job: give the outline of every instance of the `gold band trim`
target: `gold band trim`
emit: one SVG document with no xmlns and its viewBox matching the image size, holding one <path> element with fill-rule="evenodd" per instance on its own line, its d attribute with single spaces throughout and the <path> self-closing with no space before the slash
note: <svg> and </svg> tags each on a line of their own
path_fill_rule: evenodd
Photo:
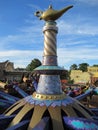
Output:
<svg viewBox="0 0 98 130">
<path fill-rule="evenodd" d="M 36 98 L 42 100 L 58 100 L 65 99 L 66 95 L 63 93 L 64 94 L 54 95 L 49 95 L 41 94 L 34 92 L 32 96 L 34 97 L 32 98 Z"/>
</svg>

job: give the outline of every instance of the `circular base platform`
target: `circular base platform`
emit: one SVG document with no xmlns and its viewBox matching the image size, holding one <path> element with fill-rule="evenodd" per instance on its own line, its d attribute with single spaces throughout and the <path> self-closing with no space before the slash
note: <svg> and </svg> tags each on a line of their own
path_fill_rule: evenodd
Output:
<svg viewBox="0 0 98 130">
<path fill-rule="evenodd" d="M 36 127 L 47 127 L 48 128 L 44 130 L 63 130 L 64 130 L 69 127 L 68 126 L 65 121 L 66 119 L 67 118 L 72 117 L 73 119 L 73 116 L 75 121 L 75 118 L 83 118 L 93 120 L 92 115 L 93 117 L 93 113 L 83 106 L 81 103 L 74 99 L 70 97 L 65 95 L 66 94 L 56 95 L 42 95 L 35 93 L 34 94 L 23 99 L 17 102 L 8 109 L 6 110 L 4 114 L 8 117 L 9 116 L 15 115 L 15 116 L 10 122 L 7 127 L 8 129 L 18 125 L 24 121 L 28 121 L 27 126 L 26 124 L 26 128 L 27 130 L 31 130 L 34 128 L 39 129 Z M 25 130 L 23 129 L 21 128 L 21 130 Z M 59 97 L 60 99 L 57 98 Z M 43 128 L 43 130 L 45 129 Z"/>
</svg>

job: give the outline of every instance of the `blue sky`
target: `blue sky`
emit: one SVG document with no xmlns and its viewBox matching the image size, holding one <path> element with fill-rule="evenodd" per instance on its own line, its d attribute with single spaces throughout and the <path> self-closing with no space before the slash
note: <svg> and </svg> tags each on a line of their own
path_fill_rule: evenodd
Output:
<svg viewBox="0 0 98 130">
<path fill-rule="evenodd" d="M 98 64 L 98 0 L 0 0 L 0 62 L 5 62 L 3 61 L 9 60 L 14 63 L 14 68 L 21 67 L 25 67 L 30 63 L 32 59 L 37 58 L 38 58 L 41 62 L 43 57 L 44 37 L 42 31 L 45 22 L 44 21 L 40 21 L 34 14 L 36 11 L 40 10 L 44 11 L 48 8 L 51 3 L 53 7 L 53 8 L 57 10 L 61 9 L 69 5 L 73 5 L 74 7 L 64 14 L 61 18 L 56 21 L 59 29 L 59 31 L 57 35 L 57 47 L 58 61 L 58 65 L 62 67 L 62 65 L 65 69 L 69 69 L 70 66 L 75 63 L 76 64 L 84 63 L 85 62 L 89 64 L 89 65 Z"/>
</svg>

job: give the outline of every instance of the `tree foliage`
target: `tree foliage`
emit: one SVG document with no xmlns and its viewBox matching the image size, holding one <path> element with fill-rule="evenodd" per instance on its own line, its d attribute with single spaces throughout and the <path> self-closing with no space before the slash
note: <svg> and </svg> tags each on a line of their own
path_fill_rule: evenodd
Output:
<svg viewBox="0 0 98 130">
<path fill-rule="evenodd" d="M 87 72 L 87 67 L 90 65 L 87 63 L 81 63 L 80 65 L 79 63 L 79 68 L 77 69 L 84 71 L 82 72 Z"/>
<path fill-rule="evenodd" d="M 93 67 L 98 67 L 98 65 L 96 64 L 94 64 Z"/>
<path fill-rule="evenodd" d="M 83 70 L 81 71 L 86 72 L 87 71 L 87 67 L 90 65 L 87 63 L 82 63 L 78 65 L 76 64 L 74 64 L 70 66 L 70 71 L 73 70 Z"/>
<path fill-rule="evenodd" d="M 69 75 L 69 72 L 67 70 L 63 70 L 63 72 L 60 76 L 61 81 L 63 79 L 68 79 Z"/>
<path fill-rule="evenodd" d="M 70 66 L 70 70 L 77 70 L 78 68 L 79 67 L 75 64 L 73 64 Z"/>
<path fill-rule="evenodd" d="M 41 65 L 41 63 L 39 59 L 33 59 L 30 64 L 27 65 L 26 70 L 31 71 L 32 71 L 37 67 Z"/>
</svg>

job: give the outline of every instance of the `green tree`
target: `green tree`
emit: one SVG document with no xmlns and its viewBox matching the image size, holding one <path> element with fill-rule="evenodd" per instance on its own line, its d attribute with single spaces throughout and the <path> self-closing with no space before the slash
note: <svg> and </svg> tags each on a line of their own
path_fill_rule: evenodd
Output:
<svg viewBox="0 0 98 130">
<path fill-rule="evenodd" d="M 90 65 L 87 63 L 83 63 L 79 64 L 79 65 L 78 69 L 84 71 L 82 72 L 87 72 L 87 67 Z"/>
<path fill-rule="evenodd" d="M 69 74 L 67 70 L 63 70 L 62 74 L 60 76 L 61 81 L 63 79 L 68 79 L 69 78 Z"/>
<path fill-rule="evenodd" d="M 69 79 L 68 82 L 70 84 L 74 84 L 74 80 Z"/>
<path fill-rule="evenodd" d="M 27 65 L 26 70 L 31 71 L 32 71 L 37 67 L 41 65 L 41 63 L 39 59 L 33 59 L 30 64 Z"/>
<path fill-rule="evenodd" d="M 98 67 L 98 65 L 96 64 L 94 64 L 93 67 Z"/>
<path fill-rule="evenodd" d="M 70 66 L 70 70 L 77 70 L 78 68 L 76 64 L 74 64 Z"/>
</svg>

